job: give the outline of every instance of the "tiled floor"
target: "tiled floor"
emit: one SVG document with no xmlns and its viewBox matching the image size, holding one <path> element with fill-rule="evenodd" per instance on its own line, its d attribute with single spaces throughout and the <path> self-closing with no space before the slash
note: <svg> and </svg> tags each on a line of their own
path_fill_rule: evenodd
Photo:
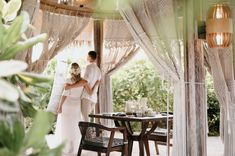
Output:
<svg viewBox="0 0 235 156">
<path fill-rule="evenodd" d="M 223 156 L 223 145 L 219 137 L 208 137 L 207 142 L 207 156 Z M 157 156 L 156 152 L 155 151 L 155 147 L 153 142 L 150 142 L 150 150 L 151 156 Z M 159 146 L 159 150 L 160 154 L 159 156 L 166 156 L 166 146 Z M 132 156 L 138 156 L 139 152 L 138 148 L 138 144 L 136 143 L 134 143 L 133 151 Z M 97 154 L 93 152 L 83 151 L 82 154 L 82 156 L 97 156 Z M 53 140 L 53 136 L 48 136 L 47 139 L 49 146 L 53 147 L 54 145 Z M 113 156 L 120 156 L 120 153 L 116 152 L 114 152 L 110 155 Z M 73 155 L 62 155 L 65 156 L 75 156 Z"/>
<path fill-rule="evenodd" d="M 207 156 L 223 156 L 224 145 L 223 145 L 221 140 L 220 137 L 208 137 L 207 142 Z"/>
</svg>

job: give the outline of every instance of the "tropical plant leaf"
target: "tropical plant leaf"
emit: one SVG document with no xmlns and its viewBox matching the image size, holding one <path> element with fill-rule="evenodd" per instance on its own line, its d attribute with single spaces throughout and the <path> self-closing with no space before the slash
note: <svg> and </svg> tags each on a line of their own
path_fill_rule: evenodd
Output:
<svg viewBox="0 0 235 156">
<path fill-rule="evenodd" d="M 49 150 L 50 149 L 44 149 L 39 153 L 35 156 L 60 156 L 62 152 L 63 145 L 61 145 L 57 147 Z"/>
<path fill-rule="evenodd" d="M 9 47 L 2 53 L 0 53 L 0 60 L 6 60 L 11 59 L 15 57 L 17 53 L 22 52 L 27 49 L 30 48 L 37 43 L 44 41 L 47 37 L 47 34 L 41 34 L 37 36 L 36 36 L 25 41 L 16 43 L 16 44 Z"/>
<path fill-rule="evenodd" d="M 46 144 L 45 139 L 44 137 L 50 127 L 50 126 L 53 121 L 53 115 L 49 113 L 43 112 L 39 112 L 35 118 L 35 122 L 32 127 L 26 135 L 25 134 L 24 128 L 22 123 L 16 118 L 10 118 L 7 120 L 0 120 L 0 153 L 1 156 L 18 156 L 22 155 L 39 156 L 60 156 L 61 154 L 62 148 L 63 146 L 61 145 L 56 148 L 50 150 Z"/>
<path fill-rule="evenodd" d="M 29 103 L 22 100 L 19 101 L 20 107 L 20 108 L 24 117 L 29 117 L 33 118 L 37 112 L 37 110 L 33 107 L 32 103 Z"/>
<path fill-rule="evenodd" d="M 30 103 L 33 101 L 20 89 L 18 89 L 18 90 L 20 94 L 20 100 L 24 101 L 25 102 Z"/>
<path fill-rule="evenodd" d="M 21 36 L 21 33 L 20 33 L 23 22 L 23 18 L 22 16 L 18 16 L 13 22 L 10 26 L 11 27 L 7 28 L 6 32 L 3 37 L 3 47 L 0 48 L 4 49 L 17 42 Z"/>
<path fill-rule="evenodd" d="M 11 0 L 7 3 L 6 3 L 2 9 L 2 15 L 5 22 L 12 21 L 17 16 L 17 12 L 18 12 L 21 6 L 21 0 Z"/>
<path fill-rule="evenodd" d="M 22 72 L 16 75 L 19 76 L 21 79 L 22 80 L 26 83 L 30 84 L 45 83 L 49 82 L 51 81 L 49 77 L 48 79 L 48 76 L 47 76 L 36 74 L 24 72 Z"/>
<path fill-rule="evenodd" d="M 34 119 L 33 125 L 32 126 L 28 133 L 27 133 L 24 145 L 25 149 L 27 149 L 31 147 L 35 148 L 39 148 L 44 146 L 45 144 L 45 139 L 44 137 L 48 132 L 54 120 L 54 115 L 52 113 L 46 112 L 38 111 Z"/>
<path fill-rule="evenodd" d="M 16 156 L 15 153 L 6 148 L 0 148 L 0 156 Z"/>
<path fill-rule="evenodd" d="M 29 15 L 26 11 L 22 11 L 21 14 L 21 15 L 23 18 L 23 23 L 21 27 L 21 32 L 20 30 L 21 34 L 25 32 L 28 28 L 30 23 L 30 19 Z"/>
<path fill-rule="evenodd" d="M 2 79 L 0 79 L 0 99 L 4 99 L 12 102 L 16 102 L 18 100 L 19 96 L 19 94 L 17 90 L 13 85 Z"/>
<path fill-rule="evenodd" d="M 15 142 L 10 144 L 14 146 L 13 147 L 12 150 L 16 152 L 17 154 L 20 150 L 24 139 L 25 133 L 23 125 L 19 119 L 14 118 L 13 121 L 12 126 L 13 126 L 12 130 L 13 136 L 12 138 L 12 142 Z"/>
<path fill-rule="evenodd" d="M 6 5 L 6 1 L 4 0 L 0 0 L 0 14 L 2 14 L 3 7 Z"/>
<path fill-rule="evenodd" d="M 19 110 L 19 106 L 17 102 L 11 102 L 4 100 L 0 100 L 0 110 L 4 112 L 13 113 L 19 112 L 20 108 Z"/>
<path fill-rule="evenodd" d="M 0 61 L 0 77 L 4 77 L 14 75 L 12 74 L 16 74 L 23 71 L 27 68 L 27 64 L 25 62 L 16 60 L 11 60 L 7 61 Z"/>
<path fill-rule="evenodd" d="M 22 124 L 17 118 L 10 118 L 10 120 L 4 120 L 6 121 L 1 120 L 0 123 L 0 128 L 1 126 L 0 133 L 0 144 L 4 146 L 4 148 L 6 148 L 10 151 L 14 152 L 17 155 L 19 152 L 23 143 L 25 134 L 23 125 Z"/>
<path fill-rule="evenodd" d="M 3 36 L 5 33 L 6 29 L 3 24 L 1 20 L 0 21 L 0 36 Z M 3 41 L 2 42 L 3 38 L 4 37 L 0 37 L 0 47 L 3 47 L 2 43 Z M 0 48 L 0 54 L 2 52 L 2 48 Z M 0 17 L 1 19 L 1 14 Z M 0 1 L 1 1 L 2 0 L 0 0 Z"/>
</svg>

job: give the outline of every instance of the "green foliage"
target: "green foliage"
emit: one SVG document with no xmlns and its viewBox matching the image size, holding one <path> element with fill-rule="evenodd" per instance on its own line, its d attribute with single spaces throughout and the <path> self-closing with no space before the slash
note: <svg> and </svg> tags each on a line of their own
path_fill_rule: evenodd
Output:
<svg viewBox="0 0 235 156">
<path fill-rule="evenodd" d="M 55 73 L 55 68 L 56 70 L 57 63 L 56 59 L 52 59 L 48 64 L 45 70 L 44 69 L 44 74 L 49 76 L 50 77 L 54 77 Z"/>
<path fill-rule="evenodd" d="M 21 61 L 11 60 L 19 53 L 46 39 L 47 35 L 45 34 L 40 35 L 27 39 L 24 33 L 27 29 L 29 25 L 29 17 L 27 13 L 23 12 L 17 17 L 21 4 L 21 0 L 12 0 L 7 3 L 5 0 L 0 0 L 0 51 L 0 127 L 0 156 L 21 156 L 25 155 L 32 156 L 57 156 L 61 155 L 62 146 L 60 146 L 51 150 L 47 145 L 44 137 L 49 131 L 54 119 L 52 114 L 38 111 L 33 107 L 32 92 L 28 91 L 30 86 L 43 87 L 42 85 L 51 81 L 46 77 L 23 72 L 27 67 L 26 63 Z M 34 117 L 34 121 L 30 129 L 26 133 L 22 122 L 19 117 L 19 112 L 22 112 L 25 117 Z"/>
<path fill-rule="evenodd" d="M 38 109 L 42 110 L 46 110 L 46 108 L 49 102 L 51 94 L 53 83 L 53 79 L 48 79 L 50 80 L 46 83 L 39 84 L 41 85 L 39 86 L 30 86 L 29 89 L 29 94 L 33 97 L 32 99 L 34 106 Z M 56 61 L 54 58 L 53 60 L 51 60 L 47 67 L 43 73 L 43 74 L 48 76 L 49 77 L 54 77 L 55 73 Z"/>
<path fill-rule="evenodd" d="M 16 54 L 25 50 L 32 47 L 34 45 L 39 42 L 41 42 L 46 39 L 47 35 L 46 34 L 42 34 L 31 38 L 29 39 L 19 41 L 24 34 L 24 32 L 27 30 L 23 27 L 28 26 L 28 25 L 24 23 L 24 19 L 23 15 L 27 14 L 25 13 L 22 15 L 17 17 L 10 25 L 0 22 L 0 32 L 1 36 L 0 41 L 0 60 L 8 60 L 14 58 Z"/>
<path fill-rule="evenodd" d="M 165 84 L 166 83 L 161 81 L 152 64 L 143 60 L 140 61 L 134 62 L 127 66 L 122 70 L 118 71 L 112 78 L 113 88 L 113 99 L 114 111 L 124 111 L 125 103 L 126 101 L 131 100 L 136 100 L 143 97 L 147 97 L 148 99 L 148 105 L 153 108 L 153 110 L 158 112 L 167 110 L 167 96 L 169 99 L 169 107 L 171 112 L 173 109 L 173 98 L 172 93 L 168 95 L 167 90 L 168 89 Z"/>
<path fill-rule="evenodd" d="M 208 111 L 207 109 L 208 115 L 208 121 L 209 135 L 212 136 L 217 136 L 219 135 L 220 117 L 220 110 L 219 101 L 217 99 L 216 95 L 214 91 L 212 80 L 210 76 L 208 74 L 207 79 L 207 95 Z"/>
<path fill-rule="evenodd" d="M 47 83 L 42 83 L 39 85 L 30 85 L 27 90 L 27 96 L 31 97 L 31 99 L 33 106 L 36 110 L 43 110 L 45 111 L 49 102 L 51 94 L 53 83 L 53 79 L 48 79 Z M 55 74 L 56 60 L 54 59 L 50 61 L 43 73 L 43 75 L 47 75 L 49 77 L 54 77 Z M 26 128 L 32 127 L 31 126 L 33 121 L 32 118 L 30 118 L 31 115 L 25 119 L 25 124 Z M 52 131 L 54 131 L 55 127 L 55 123 L 53 123 L 52 127 Z M 32 111 L 28 110 L 26 110 L 27 112 L 28 113 Z"/>
<path fill-rule="evenodd" d="M 44 137 L 47 133 L 54 119 L 52 114 L 44 112 L 38 112 L 36 116 L 35 117 L 34 122 L 31 129 L 26 133 L 25 134 L 24 128 L 21 122 L 16 117 L 12 117 L 11 119 L 6 121 L 0 120 L 0 128 L 1 126 L 0 133 L 0 155 L 9 156 L 19 156 L 23 155 L 36 156 L 51 156 L 51 155 L 55 156 L 60 155 L 62 148 L 62 146 L 60 146 L 52 150 L 51 150 L 46 146 L 45 145 L 45 139 Z M 43 124 L 43 129 L 41 128 L 42 126 Z"/>
<path fill-rule="evenodd" d="M 112 77 L 113 83 L 113 99 L 114 111 L 124 111 L 125 106 L 125 102 L 129 100 L 134 100 L 138 99 L 142 97 L 148 97 L 148 104 L 156 111 L 166 111 L 167 103 L 166 98 L 167 100 L 167 94 L 165 82 L 162 82 L 159 77 L 155 72 L 153 65 L 146 61 L 143 60 L 141 61 L 134 62 L 123 68 L 124 69 L 119 71 Z M 211 77 L 207 75 L 206 83 L 207 81 L 207 93 L 208 113 L 208 117 L 209 135 L 219 135 L 219 116 L 220 110 L 218 101 L 215 94 Z M 170 111 L 174 110 L 173 109 L 173 98 L 172 94 L 169 95 L 170 107 Z M 133 123 L 135 128 L 138 129 L 138 123 Z"/>
<path fill-rule="evenodd" d="M 50 97 L 53 83 L 52 79 L 50 82 L 42 84 L 40 87 L 30 87 L 30 93 L 28 93 L 32 96 L 33 96 L 32 100 L 35 107 L 41 110 L 46 110 L 47 105 L 49 102 Z"/>
<path fill-rule="evenodd" d="M 14 86 L 27 87 L 31 83 L 31 85 L 35 85 L 35 81 L 38 83 L 44 82 L 48 80 L 46 80 L 40 76 L 30 74 L 26 73 L 20 73 L 27 68 L 27 64 L 21 61 L 12 60 L 18 53 L 22 52 L 27 49 L 32 47 L 33 45 L 46 39 L 47 35 L 43 34 L 27 39 L 25 37 L 25 33 L 29 25 L 29 17 L 27 13 L 22 11 L 18 17 L 17 15 L 19 11 L 21 4 L 21 0 L 12 0 L 7 3 L 5 0 L 0 0 L 0 37 L 0 63 L 1 67 L 0 74 L 0 101 L 1 111 L 8 112 L 17 112 L 19 108 L 21 108 L 25 116 L 32 116 L 36 112 L 30 103 L 31 103 L 30 98 L 25 95 L 24 91 Z M 25 81 L 30 79 L 31 81 L 30 83 Z M 20 103 L 20 107 L 16 107 L 19 105 Z"/>
</svg>

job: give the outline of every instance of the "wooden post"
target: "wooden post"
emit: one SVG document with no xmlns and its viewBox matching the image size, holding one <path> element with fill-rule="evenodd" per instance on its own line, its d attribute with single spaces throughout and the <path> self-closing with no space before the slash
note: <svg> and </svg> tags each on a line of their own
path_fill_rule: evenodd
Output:
<svg viewBox="0 0 235 156">
<path fill-rule="evenodd" d="M 196 81 L 195 88 L 195 92 L 196 118 L 196 128 L 198 129 L 196 138 L 197 136 L 198 150 L 198 156 L 206 156 L 207 154 L 207 120 L 207 102 L 205 78 L 204 58 L 203 44 L 202 40 L 198 40 L 198 39 L 194 41 L 195 55 L 195 83 Z"/>
<path fill-rule="evenodd" d="M 201 0 L 185 0 L 185 15 L 184 13 L 185 21 L 185 42 L 186 40 L 185 47 L 185 70 L 186 92 L 185 90 L 186 96 L 185 98 L 186 100 L 187 132 L 187 154 L 185 155 L 192 156 L 207 156 L 206 144 L 206 140 L 207 136 L 206 131 L 207 131 L 206 120 L 206 108 L 207 108 L 205 92 L 205 79 L 204 58 L 202 42 L 197 39 L 197 20 L 201 20 L 202 15 L 200 11 L 201 9 Z"/>
<path fill-rule="evenodd" d="M 103 47 L 103 20 L 94 20 L 94 48 L 97 53 L 97 64 L 100 68 L 101 66 L 101 62 Z M 98 99 L 95 110 L 95 113 L 100 113 L 100 104 Z M 98 96 L 99 98 L 99 94 L 98 92 Z"/>
<path fill-rule="evenodd" d="M 101 64 L 101 62 L 103 47 L 103 20 L 95 20 L 94 23 L 94 48 L 98 55 L 97 60 L 97 64 L 100 68 Z"/>
</svg>

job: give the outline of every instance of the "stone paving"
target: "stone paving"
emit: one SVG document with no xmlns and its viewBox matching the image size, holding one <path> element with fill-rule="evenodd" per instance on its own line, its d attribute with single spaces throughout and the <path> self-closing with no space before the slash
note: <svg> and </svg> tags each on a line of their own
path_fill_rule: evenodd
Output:
<svg viewBox="0 0 235 156">
<path fill-rule="evenodd" d="M 219 137 L 208 137 L 207 142 L 207 156 L 223 156 L 223 145 Z M 163 146 L 159 145 L 159 149 L 160 155 L 158 155 L 159 156 L 167 156 L 166 150 L 166 146 Z M 150 150 L 151 156 L 157 156 L 154 144 L 153 142 L 150 142 Z M 139 153 L 138 147 L 138 143 L 134 143 L 133 151 L 132 156 L 138 156 L 138 151 Z M 97 156 L 97 153 L 87 151 L 83 151 L 82 154 L 82 156 Z M 53 136 L 49 136 L 51 137 L 47 137 L 47 139 L 49 146 L 53 147 Z M 121 154 L 117 152 L 113 152 L 112 151 L 111 156 L 120 156 Z M 62 155 L 65 156 L 75 156 L 73 155 Z M 173 156 L 175 155 L 170 155 Z"/>
</svg>

